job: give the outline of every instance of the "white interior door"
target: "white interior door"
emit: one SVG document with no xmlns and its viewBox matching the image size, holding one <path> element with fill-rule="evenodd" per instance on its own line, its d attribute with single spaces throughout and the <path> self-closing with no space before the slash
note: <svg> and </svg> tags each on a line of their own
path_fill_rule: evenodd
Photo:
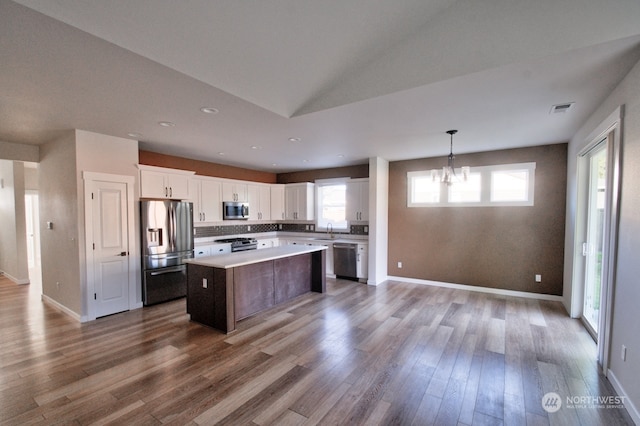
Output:
<svg viewBox="0 0 640 426">
<path fill-rule="evenodd" d="M 127 183 L 121 182 L 93 181 L 91 185 L 91 200 L 86 200 L 91 203 L 92 219 L 91 235 L 87 235 L 87 242 L 92 248 L 92 272 L 93 289 L 94 309 L 95 317 L 103 316 L 129 310 L 130 267 L 129 260 L 130 253 L 128 229 L 128 212 Z"/>
<path fill-rule="evenodd" d="M 93 234 L 94 294 L 96 317 L 107 315 L 129 310 L 129 247 L 127 235 L 127 184 L 118 182 L 95 182 L 93 194 Z"/>
</svg>

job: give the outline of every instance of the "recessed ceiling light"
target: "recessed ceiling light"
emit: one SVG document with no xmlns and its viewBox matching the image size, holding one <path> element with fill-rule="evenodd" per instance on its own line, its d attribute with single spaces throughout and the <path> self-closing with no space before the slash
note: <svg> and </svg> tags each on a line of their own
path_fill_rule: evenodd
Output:
<svg viewBox="0 0 640 426">
<path fill-rule="evenodd" d="M 159 125 L 165 127 L 174 127 L 175 125 L 175 123 L 167 121 L 162 121 L 158 122 Z"/>
<path fill-rule="evenodd" d="M 338 154 L 337 157 L 340 158 L 344 158 L 344 155 L 342 154 Z"/>
<path fill-rule="evenodd" d="M 308 163 L 308 161 L 309 160 L 305 159 L 304 158 L 303 163 Z"/>
<path fill-rule="evenodd" d="M 302 139 L 298 137 L 290 137 L 288 140 L 291 142 L 300 142 Z"/>
<path fill-rule="evenodd" d="M 217 154 L 220 156 L 224 156 L 226 154 L 223 152 L 218 152 Z"/>
<path fill-rule="evenodd" d="M 255 150 L 259 150 L 263 148 L 261 146 L 257 146 L 255 145 L 250 147 L 252 148 L 250 149 Z"/>
<path fill-rule="evenodd" d="M 127 134 L 129 137 L 137 139 L 141 138 L 143 136 L 141 133 L 133 132 L 132 132 Z"/>
<path fill-rule="evenodd" d="M 207 114 L 216 114 L 220 111 L 216 108 L 212 107 L 202 107 L 201 106 L 200 111 Z"/>
</svg>

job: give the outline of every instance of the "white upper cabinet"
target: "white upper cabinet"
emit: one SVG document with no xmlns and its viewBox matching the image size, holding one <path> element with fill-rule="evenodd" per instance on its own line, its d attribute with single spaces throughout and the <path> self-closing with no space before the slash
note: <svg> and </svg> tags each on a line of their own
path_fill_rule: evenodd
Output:
<svg viewBox="0 0 640 426">
<path fill-rule="evenodd" d="M 270 202 L 271 212 L 271 220 L 285 220 L 285 185 L 281 184 L 271 184 L 270 187 L 270 194 L 271 198 Z"/>
<path fill-rule="evenodd" d="M 271 196 L 270 185 L 264 184 L 248 184 L 247 187 L 248 191 L 249 213 L 249 220 L 271 220 Z"/>
<path fill-rule="evenodd" d="M 224 181 L 222 185 L 222 191 L 223 201 L 248 202 L 248 187 L 246 182 L 238 181 Z"/>
<path fill-rule="evenodd" d="M 195 177 L 190 180 L 190 199 L 194 204 L 193 215 L 194 213 L 194 223 L 214 222 L 222 220 L 222 185 L 221 181 L 213 178 L 201 177 Z"/>
<path fill-rule="evenodd" d="M 297 183 L 295 184 L 289 184 L 285 185 L 285 216 L 287 220 L 314 220 L 315 215 L 314 206 L 315 204 L 314 183 Z"/>
<path fill-rule="evenodd" d="M 369 192 L 369 179 L 354 179 L 347 182 L 346 197 L 346 216 L 348 221 L 352 222 L 365 221 L 369 220 L 368 208 Z"/>
<path fill-rule="evenodd" d="M 190 199 L 189 190 L 189 178 L 196 172 L 161 168 L 152 166 L 139 165 L 140 171 L 140 184 L 141 182 L 140 197 L 145 198 L 170 199 L 183 200 Z"/>
</svg>

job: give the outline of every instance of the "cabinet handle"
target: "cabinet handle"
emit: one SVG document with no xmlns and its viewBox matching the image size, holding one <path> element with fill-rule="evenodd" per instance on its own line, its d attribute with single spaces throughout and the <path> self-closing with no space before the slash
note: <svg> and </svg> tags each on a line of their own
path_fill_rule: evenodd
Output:
<svg viewBox="0 0 640 426">
<path fill-rule="evenodd" d="M 204 211 L 202 214 L 202 221 L 206 221 L 206 214 Z"/>
<path fill-rule="evenodd" d="M 168 189 L 169 188 L 165 187 L 165 197 L 168 197 Z"/>
<path fill-rule="evenodd" d="M 172 187 L 169 187 L 169 196 L 172 197 Z"/>
</svg>

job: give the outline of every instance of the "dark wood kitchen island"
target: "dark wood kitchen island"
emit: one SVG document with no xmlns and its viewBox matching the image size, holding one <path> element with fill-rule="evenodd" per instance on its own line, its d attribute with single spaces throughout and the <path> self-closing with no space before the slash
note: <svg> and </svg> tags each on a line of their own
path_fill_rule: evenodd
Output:
<svg viewBox="0 0 640 426">
<path fill-rule="evenodd" d="M 228 333 L 236 330 L 236 322 L 310 291 L 324 293 L 326 289 L 325 271 L 326 253 L 326 246 L 309 246 L 292 245 L 240 252 L 216 256 L 187 260 L 187 312 L 192 320 Z"/>
</svg>

